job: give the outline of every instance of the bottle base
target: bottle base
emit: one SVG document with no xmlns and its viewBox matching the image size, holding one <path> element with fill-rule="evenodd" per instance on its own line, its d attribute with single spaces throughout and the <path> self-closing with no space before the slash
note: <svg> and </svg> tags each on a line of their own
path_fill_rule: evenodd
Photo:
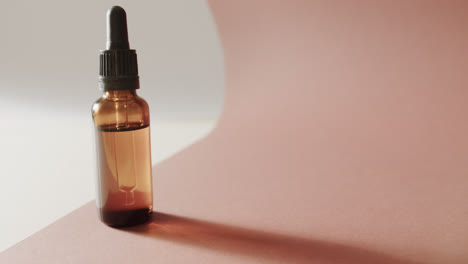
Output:
<svg viewBox="0 0 468 264">
<path fill-rule="evenodd" d="M 143 209 L 125 210 L 117 211 L 111 210 L 99 209 L 100 213 L 101 221 L 107 225 L 113 227 L 125 227 L 137 225 L 142 224 L 146 222 L 150 219 L 152 212 L 151 208 L 141 208 Z"/>
</svg>

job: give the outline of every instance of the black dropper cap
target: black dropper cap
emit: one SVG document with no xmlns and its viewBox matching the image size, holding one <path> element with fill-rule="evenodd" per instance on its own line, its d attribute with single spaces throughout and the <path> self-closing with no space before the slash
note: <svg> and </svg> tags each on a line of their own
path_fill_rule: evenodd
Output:
<svg viewBox="0 0 468 264">
<path fill-rule="evenodd" d="M 139 81 L 136 51 L 129 48 L 126 14 L 125 10 L 119 6 L 114 6 L 107 11 L 107 35 L 106 50 L 100 50 L 100 68 L 99 85 L 102 90 L 120 90 L 139 89 Z"/>
</svg>

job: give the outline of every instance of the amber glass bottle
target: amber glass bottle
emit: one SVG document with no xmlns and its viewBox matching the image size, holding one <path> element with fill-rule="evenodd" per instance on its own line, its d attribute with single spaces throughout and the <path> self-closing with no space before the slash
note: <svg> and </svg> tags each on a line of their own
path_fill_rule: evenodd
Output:
<svg viewBox="0 0 468 264">
<path fill-rule="evenodd" d="M 125 10 L 115 5 L 107 12 L 107 49 L 102 51 L 100 55 L 100 87 L 103 91 L 103 95 L 94 104 L 92 108 L 92 114 L 96 130 L 96 135 L 98 166 L 98 185 L 97 206 L 100 213 L 101 220 L 108 225 L 117 227 L 140 224 L 148 220 L 152 211 L 152 167 L 151 162 L 149 109 L 146 101 L 137 95 L 136 91 L 139 87 L 139 80 L 135 50 L 129 49 Z"/>
</svg>

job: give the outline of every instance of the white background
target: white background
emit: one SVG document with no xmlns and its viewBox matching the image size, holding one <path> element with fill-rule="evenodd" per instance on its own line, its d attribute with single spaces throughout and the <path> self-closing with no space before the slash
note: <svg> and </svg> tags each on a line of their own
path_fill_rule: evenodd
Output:
<svg viewBox="0 0 468 264">
<path fill-rule="evenodd" d="M 141 84 L 139 94 L 147 100 L 151 110 L 153 163 L 157 163 L 205 135 L 212 129 L 221 110 L 224 94 L 224 81 L 222 51 L 216 31 L 216 27 L 206 2 L 198 0 L 174 1 L 72 1 L 20 1 L 2 2 L 0 12 L 0 54 L 0 131 L 1 184 L 0 199 L 0 251 L 9 247 L 94 198 L 95 169 L 93 131 L 90 110 L 91 105 L 100 95 L 97 82 L 98 68 L 98 51 L 105 48 L 105 20 L 106 10 L 113 5 L 119 4 L 126 9 L 129 31 L 130 47 L 137 50 Z"/>
</svg>

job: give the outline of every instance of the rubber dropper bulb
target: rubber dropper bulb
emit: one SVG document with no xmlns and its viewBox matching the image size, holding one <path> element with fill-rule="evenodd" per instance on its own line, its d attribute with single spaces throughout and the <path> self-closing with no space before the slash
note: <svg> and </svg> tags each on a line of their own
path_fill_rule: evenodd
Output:
<svg viewBox="0 0 468 264">
<path fill-rule="evenodd" d="M 127 28 L 126 12 L 122 7 L 118 6 L 114 6 L 108 10 L 107 15 L 107 35 L 106 48 L 107 50 L 118 49 L 129 49 L 128 33 Z"/>
</svg>

